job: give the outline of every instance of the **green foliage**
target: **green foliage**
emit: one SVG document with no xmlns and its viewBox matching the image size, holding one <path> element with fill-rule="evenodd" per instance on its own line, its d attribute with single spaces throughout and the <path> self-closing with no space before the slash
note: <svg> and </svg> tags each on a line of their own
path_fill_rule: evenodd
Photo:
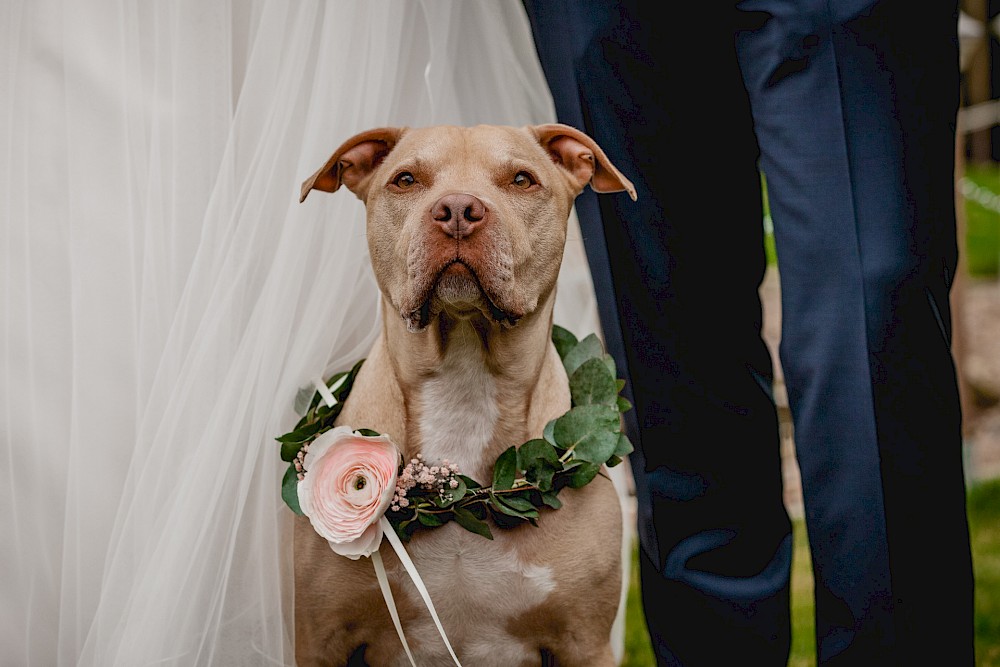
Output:
<svg viewBox="0 0 1000 667">
<path fill-rule="evenodd" d="M 1000 275 L 1000 215 L 995 207 L 988 207 L 973 197 L 965 197 L 966 225 L 964 243 L 961 248 L 963 253 L 968 274 L 973 277 L 994 278 Z M 968 181 L 982 189 L 981 194 L 991 193 L 1000 196 L 1000 165 L 991 162 L 987 164 L 966 164 L 965 177 Z"/>
<path fill-rule="evenodd" d="M 500 491 L 512 489 L 518 471 L 517 460 L 518 460 L 516 448 L 511 446 L 500 455 L 494 465 L 494 470 L 492 487 L 494 491 Z"/>
<path fill-rule="evenodd" d="M 298 479 L 296 470 L 294 466 L 289 466 L 283 477 L 281 491 L 282 498 L 287 505 L 298 515 L 303 515 L 298 499 L 297 490 Z"/>
<path fill-rule="evenodd" d="M 1000 666 L 1000 478 L 972 485 L 968 504 L 975 582 L 975 639 L 976 663 L 979 667 Z"/>
</svg>

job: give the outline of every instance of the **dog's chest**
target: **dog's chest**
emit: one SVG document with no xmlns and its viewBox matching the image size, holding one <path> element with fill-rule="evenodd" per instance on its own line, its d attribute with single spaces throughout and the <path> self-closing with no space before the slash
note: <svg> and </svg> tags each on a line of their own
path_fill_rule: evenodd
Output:
<svg viewBox="0 0 1000 667">
<path fill-rule="evenodd" d="M 556 585 L 551 567 L 530 562 L 518 553 L 513 536 L 495 528 L 492 542 L 452 524 L 419 536 L 407 546 L 453 644 L 461 647 L 464 663 L 483 667 L 517 665 L 537 657 L 537 650 L 510 636 L 506 623 L 545 601 Z M 452 349 L 434 375 L 422 384 L 415 403 L 420 446 L 425 461 L 432 465 L 446 460 L 457 465 L 462 473 L 488 485 L 493 463 L 490 445 L 496 439 L 503 411 L 496 379 L 486 370 L 480 350 L 471 345 Z M 429 616 L 413 626 L 414 636 L 421 636 L 418 663 L 450 665 L 450 659 Z M 411 596 L 416 602 L 416 592 L 411 589 Z"/>
<path fill-rule="evenodd" d="M 493 542 L 451 524 L 412 541 L 407 547 L 432 597 L 434 604 L 453 646 L 461 646 L 463 664 L 485 666 L 519 664 L 537 655 L 537 649 L 511 637 L 507 625 L 534 607 L 543 603 L 556 586 L 552 567 L 528 562 L 521 557 L 506 533 L 495 530 Z M 421 639 L 419 651 L 424 664 L 451 664 L 443 643 L 429 616 L 425 614 L 406 631 Z M 404 584 L 413 602 L 422 606 L 415 590 L 409 585 Z"/>
<path fill-rule="evenodd" d="M 477 350 L 466 347 L 451 352 L 434 375 L 426 380 L 419 389 L 416 402 L 416 420 L 420 441 L 420 448 L 425 461 L 432 465 L 447 460 L 458 465 L 460 472 L 484 483 L 481 474 L 490 472 L 492 461 L 484 460 L 500 417 L 496 379 L 487 371 Z"/>
</svg>

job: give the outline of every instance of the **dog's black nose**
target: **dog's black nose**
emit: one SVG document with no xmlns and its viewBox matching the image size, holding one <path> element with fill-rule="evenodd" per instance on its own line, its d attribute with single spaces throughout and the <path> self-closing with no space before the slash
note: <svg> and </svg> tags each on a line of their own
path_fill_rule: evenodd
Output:
<svg viewBox="0 0 1000 667">
<path fill-rule="evenodd" d="M 484 203 L 476 196 L 465 193 L 452 193 L 442 197 L 432 206 L 431 217 L 440 228 L 449 236 L 456 239 L 461 239 L 467 237 L 486 221 L 488 211 Z"/>
</svg>

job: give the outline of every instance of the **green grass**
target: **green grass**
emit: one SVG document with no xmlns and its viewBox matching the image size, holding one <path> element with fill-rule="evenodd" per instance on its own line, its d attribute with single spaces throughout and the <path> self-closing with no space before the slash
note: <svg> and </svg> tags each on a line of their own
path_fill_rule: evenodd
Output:
<svg viewBox="0 0 1000 667">
<path fill-rule="evenodd" d="M 975 608 L 975 633 L 977 664 L 981 667 L 1000 667 L 1000 479 L 975 485 L 970 495 L 969 511 L 971 538 L 976 585 Z"/>
<path fill-rule="evenodd" d="M 792 644 L 788 666 L 793 667 L 806 667 L 815 664 L 815 626 L 813 612 L 813 581 L 811 561 L 804 522 L 796 519 L 793 523 L 793 534 L 794 540 L 791 582 L 792 613 L 791 617 L 792 633 Z"/>
<path fill-rule="evenodd" d="M 975 638 L 978 667 L 1000 667 L 1000 479 L 977 484 L 970 489 L 968 507 L 976 583 L 975 614 Z M 795 541 L 792 578 L 792 649 L 788 665 L 795 667 L 815 666 L 815 659 L 811 565 L 803 521 L 794 521 L 793 529 Z M 655 667 L 655 661 L 646 632 L 639 591 L 638 559 L 637 552 L 633 552 L 633 563 L 627 600 L 624 667 Z"/>
<path fill-rule="evenodd" d="M 995 277 L 1000 274 L 1000 211 L 1000 199 L 991 207 L 985 206 L 974 198 L 965 198 L 966 224 L 964 249 L 966 266 L 969 275 L 976 277 Z M 987 164 L 970 164 L 966 166 L 965 177 L 980 188 L 980 193 L 1000 195 L 1000 167 L 995 163 Z"/>
<path fill-rule="evenodd" d="M 625 653 L 622 663 L 622 667 L 655 667 L 656 663 L 645 625 L 645 618 L 641 602 L 639 587 L 639 570 L 638 551 L 636 547 L 633 552 L 628 595 L 626 605 L 625 638 Z"/>
<path fill-rule="evenodd" d="M 985 206 L 974 198 L 965 197 L 966 226 L 964 243 L 961 247 L 968 275 L 979 278 L 990 278 L 1000 276 L 1000 199 L 991 207 Z M 965 177 L 981 189 L 979 194 L 986 195 L 990 193 L 1000 196 L 1000 166 L 996 162 L 986 164 L 967 164 L 965 170 Z M 775 265 L 776 255 L 773 234 L 769 233 L 765 237 L 765 248 L 769 265 Z M 762 187 L 764 199 L 765 215 L 769 213 L 766 186 L 762 177 Z"/>
</svg>

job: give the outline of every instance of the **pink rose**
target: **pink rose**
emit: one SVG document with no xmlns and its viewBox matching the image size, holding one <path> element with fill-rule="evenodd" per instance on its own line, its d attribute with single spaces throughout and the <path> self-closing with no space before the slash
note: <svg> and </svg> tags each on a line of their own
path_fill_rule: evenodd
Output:
<svg viewBox="0 0 1000 667">
<path fill-rule="evenodd" d="M 302 463 L 306 473 L 296 488 L 300 507 L 318 533 L 328 541 L 332 550 L 353 560 L 369 555 L 378 549 L 383 536 L 380 520 L 393 498 L 401 455 L 395 444 L 385 435 L 369 437 L 356 434 L 347 426 L 339 426 L 320 435 L 310 445 Z"/>
</svg>

